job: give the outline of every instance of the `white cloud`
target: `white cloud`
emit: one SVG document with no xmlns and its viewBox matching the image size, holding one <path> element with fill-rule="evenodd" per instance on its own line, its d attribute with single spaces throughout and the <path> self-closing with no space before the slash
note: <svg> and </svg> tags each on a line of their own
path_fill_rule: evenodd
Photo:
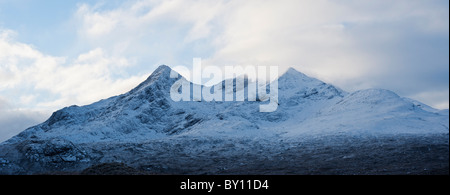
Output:
<svg viewBox="0 0 450 195">
<path fill-rule="evenodd" d="M 79 42 L 87 43 L 90 47 L 96 47 L 101 48 L 113 55 L 125 55 L 129 57 L 134 57 L 142 63 L 153 63 L 150 65 L 163 64 L 184 65 L 180 59 L 189 54 L 195 50 L 200 50 L 205 51 L 213 47 L 209 43 L 199 44 L 196 41 L 208 39 L 217 32 L 217 23 L 213 22 L 224 11 L 223 7 L 224 1 L 196 1 L 174 0 L 168 1 L 153 0 L 149 1 L 138 1 L 124 2 L 121 6 L 114 9 L 104 9 L 101 4 L 91 5 L 81 4 L 74 16 L 74 22 L 78 27 L 78 36 Z M 111 28 L 102 28 L 102 33 L 90 33 L 98 30 L 94 27 L 106 25 L 102 20 L 107 20 L 106 24 L 112 23 Z M 188 57 L 192 60 L 192 56 Z"/>
<path fill-rule="evenodd" d="M 93 37 L 97 37 L 108 34 L 109 33 L 115 28 L 118 22 L 114 16 L 114 13 L 106 14 L 106 15 L 93 12 L 89 6 L 82 4 L 78 9 L 76 14 L 82 16 L 81 18 L 83 26 L 82 26 L 81 30 L 84 32 L 81 33 L 86 33 L 87 36 Z"/>
<path fill-rule="evenodd" d="M 29 45 L 21 43 L 6 35 L 2 35 L 2 39 L 0 39 L 0 58 L 0 92 L 17 96 L 6 98 L 18 100 L 13 103 L 20 107 L 33 106 L 44 109 L 56 109 L 74 104 L 88 104 L 103 98 L 107 98 L 111 96 L 126 92 L 144 80 L 147 75 L 143 74 L 134 76 L 123 77 L 119 77 L 122 68 L 131 66 L 128 60 L 122 57 L 112 57 L 108 55 L 100 48 L 95 49 L 80 55 L 75 60 L 68 60 L 63 57 L 58 57 L 46 55 Z M 37 100 L 39 96 L 41 99 Z"/>
</svg>

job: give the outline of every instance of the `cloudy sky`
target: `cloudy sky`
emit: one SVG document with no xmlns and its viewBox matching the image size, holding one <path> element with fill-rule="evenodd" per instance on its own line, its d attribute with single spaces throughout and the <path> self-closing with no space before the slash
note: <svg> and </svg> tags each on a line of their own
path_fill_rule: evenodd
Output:
<svg viewBox="0 0 450 195">
<path fill-rule="evenodd" d="M 370 88 L 382 88 L 394 91 L 400 95 L 418 100 L 436 108 L 445 109 L 449 107 L 449 0 L 443 0 L 276 0 L 131 0 L 127 1 L 111 0 L 0 0 L 0 135 L 11 136 L 26 127 L 44 121 L 55 110 L 74 104 L 83 105 L 126 92 L 144 80 L 159 64 L 191 66 L 193 57 L 202 57 L 204 65 L 278 65 L 281 73 L 290 67 L 349 91 Z"/>
</svg>

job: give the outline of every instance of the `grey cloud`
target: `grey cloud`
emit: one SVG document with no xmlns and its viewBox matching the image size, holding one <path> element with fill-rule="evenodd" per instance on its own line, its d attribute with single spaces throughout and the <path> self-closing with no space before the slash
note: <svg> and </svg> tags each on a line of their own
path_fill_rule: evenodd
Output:
<svg viewBox="0 0 450 195">
<path fill-rule="evenodd" d="M 15 110 L 11 109 L 11 105 L 4 100 L 0 99 L 0 143 L 16 135 L 27 128 L 42 122 L 48 117 L 45 113 L 27 110 Z"/>
</svg>

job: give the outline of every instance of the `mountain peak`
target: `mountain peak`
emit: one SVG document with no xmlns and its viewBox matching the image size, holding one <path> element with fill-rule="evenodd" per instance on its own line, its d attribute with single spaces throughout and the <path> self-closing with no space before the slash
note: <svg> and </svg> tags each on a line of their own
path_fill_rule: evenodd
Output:
<svg viewBox="0 0 450 195">
<path fill-rule="evenodd" d="M 162 64 L 164 65 L 160 65 L 152 74 L 156 73 L 167 72 L 172 70 L 169 66 Z"/>
<path fill-rule="evenodd" d="M 323 83 L 323 82 L 319 80 L 308 76 L 303 73 L 298 71 L 295 69 L 291 67 L 284 73 L 284 74 L 279 77 L 279 81 L 282 82 L 294 82 L 313 83 Z"/>
<path fill-rule="evenodd" d="M 301 72 L 291 67 L 280 77 L 287 76 L 292 77 L 303 78 L 307 78 L 314 79 Z"/>
<path fill-rule="evenodd" d="M 290 68 L 285 72 L 288 73 L 292 73 L 293 74 L 298 73 L 302 73 L 298 71 L 294 68 L 292 67 L 288 67 Z"/>
<path fill-rule="evenodd" d="M 169 66 L 165 65 L 161 65 L 146 79 L 149 80 L 158 80 L 162 78 L 170 78 L 170 74 L 172 70 Z"/>
<path fill-rule="evenodd" d="M 279 85 L 279 89 L 284 91 L 283 94 L 290 94 L 290 96 L 295 96 L 300 93 L 305 97 L 314 94 L 318 94 L 329 99 L 335 97 L 343 97 L 346 93 L 346 92 L 322 81 L 312 77 L 310 77 L 300 72 L 293 68 L 289 68 L 284 74 L 279 77 L 278 81 Z"/>
<path fill-rule="evenodd" d="M 137 87 L 130 91 L 131 93 L 135 92 L 154 84 L 160 85 L 164 85 L 165 87 L 169 87 L 178 79 L 174 78 L 170 77 L 172 71 L 176 72 L 169 67 L 170 66 L 164 65 L 160 65 L 146 80 L 137 86 Z"/>
</svg>

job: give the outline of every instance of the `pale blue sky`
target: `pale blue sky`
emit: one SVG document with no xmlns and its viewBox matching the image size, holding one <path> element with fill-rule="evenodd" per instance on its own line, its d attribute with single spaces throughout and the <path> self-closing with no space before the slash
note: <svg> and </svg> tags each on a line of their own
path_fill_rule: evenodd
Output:
<svg viewBox="0 0 450 195">
<path fill-rule="evenodd" d="M 193 57 L 202 57 L 204 65 L 280 65 L 280 73 L 291 67 L 350 92 L 361 89 L 380 88 L 392 90 L 402 96 L 412 98 L 441 109 L 449 108 L 449 0 L 375 0 L 371 1 L 345 0 L 338 1 L 322 0 L 240 1 L 226 0 L 139 0 L 120 1 L 106 0 L 99 1 L 91 0 L 80 1 L 72 0 L 0 0 L 0 113 L 0 121 L 9 121 L 8 116 L 33 119 L 24 124 L 45 120 L 54 110 L 74 104 L 83 105 L 128 91 L 142 81 L 160 64 L 191 66 Z"/>
<path fill-rule="evenodd" d="M 15 30 L 18 34 L 18 39 L 26 43 L 31 43 L 43 51 L 55 55 L 64 54 L 62 51 L 71 45 L 75 39 L 76 29 L 65 24 L 77 9 L 76 5 L 78 1 L 72 0 L 66 0 L 62 1 L 58 0 L 46 0 L 42 1 L 34 0 L 0 0 L 0 27 Z"/>
</svg>

